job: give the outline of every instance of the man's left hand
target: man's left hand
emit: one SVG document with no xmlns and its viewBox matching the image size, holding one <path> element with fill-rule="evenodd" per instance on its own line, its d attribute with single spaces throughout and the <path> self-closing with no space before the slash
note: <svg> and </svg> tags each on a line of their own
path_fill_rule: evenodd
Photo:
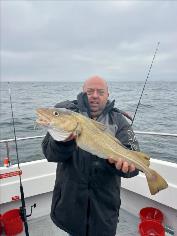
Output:
<svg viewBox="0 0 177 236">
<path fill-rule="evenodd" d="M 126 161 L 121 160 L 123 159 L 118 159 L 118 161 L 113 160 L 111 157 L 109 159 L 108 157 L 108 162 L 111 164 L 115 164 L 115 167 L 119 170 L 120 170 L 124 173 L 131 172 L 135 171 L 136 168 L 134 164 L 130 164 Z"/>
</svg>

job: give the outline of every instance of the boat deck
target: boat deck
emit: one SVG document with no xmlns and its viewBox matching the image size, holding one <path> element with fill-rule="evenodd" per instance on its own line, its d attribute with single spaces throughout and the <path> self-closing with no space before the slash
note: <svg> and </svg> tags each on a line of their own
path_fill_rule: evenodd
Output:
<svg viewBox="0 0 177 236">
<path fill-rule="evenodd" d="M 57 227 L 55 226 L 51 220 L 49 215 L 47 216 L 46 216 L 29 221 L 28 220 L 29 230 L 30 236 L 68 236 L 68 234 Z M 138 225 L 139 221 L 138 217 L 136 217 L 125 211 L 121 209 L 120 212 L 120 221 L 118 225 L 117 230 L 116 236 L 137 236 L 139 235 L 138 230 Z M 21 233 L 23 234 L 19 234 L 19 236 L 25 236 L 25 233 Z"/>
<path fill-rule="evenodd" d="M 29 221 L 29 228 L 30 236 L 68 236 L 68 234 L 57 227 L 55 226 L 51 220 L 49 215 L 33 220 Z M 116 236 L 139 236 L 138 227 L 140 221 L 137 215 L 137 217 L 122 209 L 120 209 L 120 214 L 119 223 L 117 229 Z M 172 235 L 166 232 L 165 235 L 165 236 L 169 236 Z M 25 236 L 25 233 L 23 233 L 18 236 Z"/>
<path fill-rule="evenodd" d="M 49 215 L 31 220 L 28 221 L 29 233 L 30 236 L 68 236 L 68 234 L 60 229 L 54 225 Z M 120 209 L 120 216 L 116 234 L 115 236 L 140 236 L 140 235 L 138 231 L 138 226 L 140 221 L 139 218 L 122 209 Z M 164 236 L 171 236 L 174 234 L 170 234 L 166 232 Z M 25 232 L 22 233 L 17 235 L 20 236 L 25 236 Z M 5 236 L 4 232 L 1 236 Z M 74 235 L 77 236 L 79 235 Z"/>
</svg>

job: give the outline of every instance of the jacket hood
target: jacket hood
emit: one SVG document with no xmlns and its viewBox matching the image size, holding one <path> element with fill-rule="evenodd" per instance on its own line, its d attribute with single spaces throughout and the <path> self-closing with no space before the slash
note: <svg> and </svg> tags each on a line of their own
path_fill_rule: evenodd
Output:
<svg viewBox="0 0 177 236">
<path fill-rule="evenodd" d="M 81 112 L 87 112 L 88 116 L 91 117 L 91 113 L 89 104 L 87 94 L 82 92 L 78 94 L 77 99 L 78 107 Z M 108 100 L 106 105 L 102 113 L 104 115 L 114 108 L 115 100 L 111 101 Z"/>
</svg>

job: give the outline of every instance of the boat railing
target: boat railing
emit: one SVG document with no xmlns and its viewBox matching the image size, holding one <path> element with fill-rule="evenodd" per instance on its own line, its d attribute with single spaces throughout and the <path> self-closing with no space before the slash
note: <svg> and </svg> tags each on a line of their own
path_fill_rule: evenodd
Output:
<svg viewBox="0 0 177 236">
<path fill-rule="evenodd" d="M 19 141 L 27 140 L 34 139 L 44 138 L 45 136 L 46 135 L 42 135 L 38 136 L 34 136 L 22 137 L 18 138 L 17 136 L 16 140 Z M 8 141 L 8 143 L 16 141 L 15 140 L 15 138 L 10 138 L 12 139 L 8 139 L 0 140 L 0 143 L 7 143 Z"/>
<path fill-rule="evenodd" d="M 170 137 L 174 138 L 175 137 L 176 139 L 177 135 L 177 134 L 173 133 L 166 133 L 158 132 L 142 131 L 135 131 L 134 130 L 135 134 L 144 135 L 149 135 L 153 136 L 152 135 L 164 137 Z M 5 150 L 7 154 L 6 159 L 8 158 L 9 161 L 9 155 L 10 151 L 9 144 L 15 141 L 15 138 L 10 138 L 12 139 L 6 139 L 0 140 L 0 144 L 5 144 Z M 39 135 L 37 136 L 20 137 L 16 137 L 16 141 L 21 141 L 28 140 L 41 139 L 45 137 L 45 135 Z"/>
<path fill-rule="evenodd" d="M 177 137 L 177 134 L 173 133 L 165 133 L 159 132 L 143 131 L 133 131 L 136 133 L 134 134 L 150 135 L 162 136 L 173 137 Z M 35 136 L 21 137 L 17 138 L 19 137 L 16 138 L 17 141 L 27 140 L 34 139 L 38 139 L 43 138 L 46 136 L 44 135 L 38 135 L 40 136 Z M 15 138 L 10 138 L 12 139 L 8 139 L 0 140 L 0 143 L 5 143 L 14 142 L 15 140 Z"/>
</svg>

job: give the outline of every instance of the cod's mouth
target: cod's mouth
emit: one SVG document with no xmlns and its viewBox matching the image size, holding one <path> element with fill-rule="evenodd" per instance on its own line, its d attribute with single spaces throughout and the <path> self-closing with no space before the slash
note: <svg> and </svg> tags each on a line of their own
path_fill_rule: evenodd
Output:
<svg viewBox="0 0 177 236">
<path fill-rule="evenodd" d="M 36 123 L 43 125 L 48 125 L 48 127 L 51 123 L 51 116 L 48 114 L 44 113 L 44 110 L 42 109 L 37 109 L 36 112 L 37 116 L 38 116 L 36 120 Z"/>
</svg>

